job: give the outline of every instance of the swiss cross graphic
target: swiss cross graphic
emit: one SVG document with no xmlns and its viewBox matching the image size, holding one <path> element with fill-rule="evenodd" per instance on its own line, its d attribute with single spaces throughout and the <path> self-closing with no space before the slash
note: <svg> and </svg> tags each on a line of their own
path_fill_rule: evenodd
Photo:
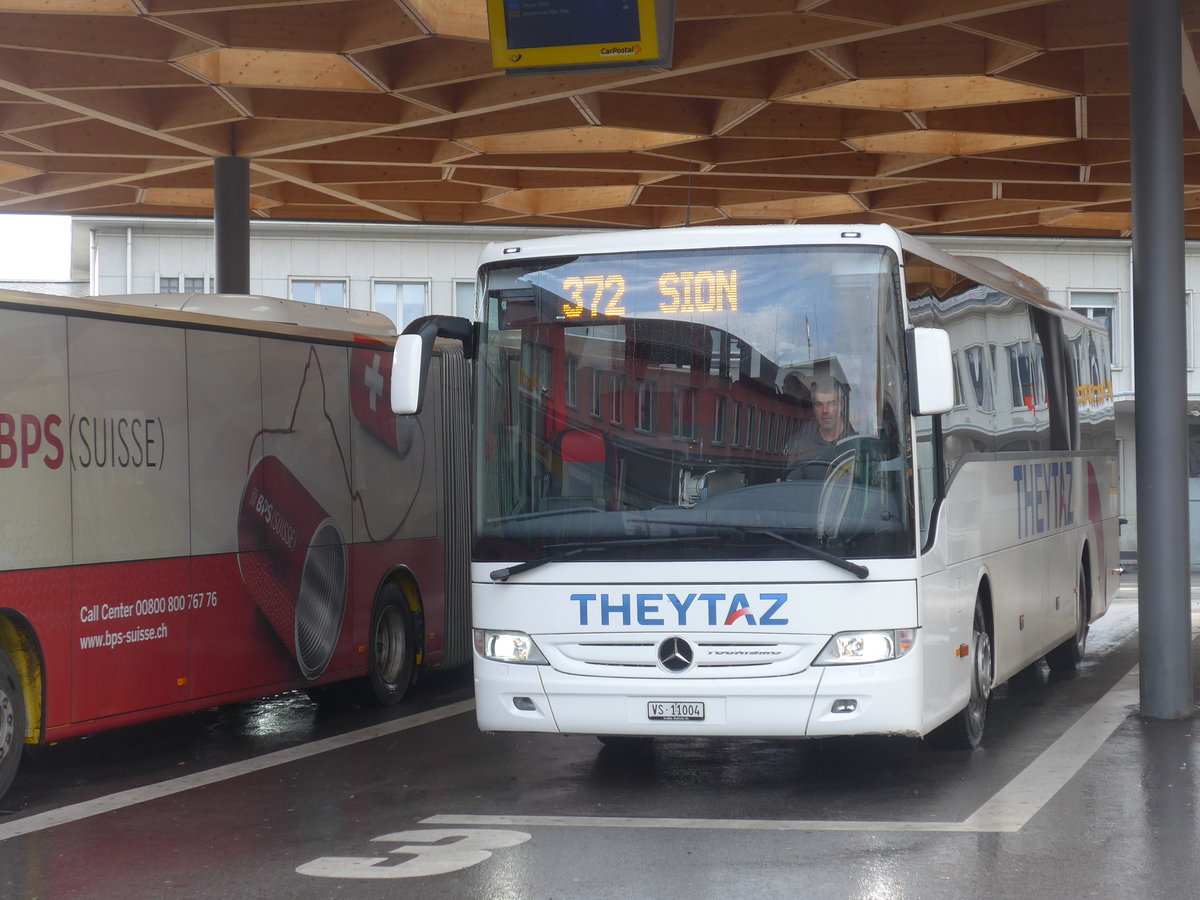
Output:
<svg viewBox="0 0 1200 900">
<path fill-rule="evenodd" d="M 397 433 L 398 423 L 388 401 L 391 371 L 391 357 L 387 352 L 374 349 L 354 349 L 350 377 L 352 410 L 355 417 L 365 429 L 394 450 L 400 450 L 400 445 Z"/>
<path fill-rule="evenodd" d="M 385 383 L 383 374 L 380 368 L 380 355 L 376 352 L 372 357 L 370 365 L 363 370 L 363 380 L 368 392 L 368 403 L 370 411 L 375 411 L 377 407 L 377 398 L 382 397 Z"/>
</svg>

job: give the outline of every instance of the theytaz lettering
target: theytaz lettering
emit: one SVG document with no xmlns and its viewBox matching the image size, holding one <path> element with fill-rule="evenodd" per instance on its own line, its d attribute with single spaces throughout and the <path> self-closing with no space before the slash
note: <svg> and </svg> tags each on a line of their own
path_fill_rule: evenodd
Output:
<svg viewBox="0 0 1200 900">
<path fill-rule="evenodd" d="M 1040 463 L 1014 466 L 1013 474 L 1017 503 L 1017 536 L 1022 539 L 1042 535 L 1074 524 L 1073 485 L 1073 466 L 1070 461 L 1050 463 Z"/>
<path fill-rule="evenodd" d="M 712 593 L 578 593 L 570 595 L 570 601 L 578 605 L 580 626 L 632 625 L 681 627 L 723 624 L 729 626 L 739 623 L 749 626 L 784 626 L 790 620 L 781 614 L 789 598 L 786 593 L 761 593 L 748 597 L 746 593 Z"/>
</svg>

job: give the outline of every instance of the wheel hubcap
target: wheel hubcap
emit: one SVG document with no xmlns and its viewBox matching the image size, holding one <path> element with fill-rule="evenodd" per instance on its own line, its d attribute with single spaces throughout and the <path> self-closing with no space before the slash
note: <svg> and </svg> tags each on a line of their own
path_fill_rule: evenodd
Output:
<svg viewBox="0 0 1200 900">
<path fill-rule="evenodd" d="M 10 696 L 5 690 L 0 689 L 0 762 L 6 759 L 11 751 L 16 738 L 14 710 Z"/>
<path fill-rule="evenodd" d="M 389 606 L 381 614 L 376 634 L 376 656 L 379 668 L 379 675 L 383 681 L 389 684 L 397 683 L 406 653 L 403 626 L 399 612 Z"/>
<path fill-rule="evenodd" d="M 1078 588 L 1077 611 L 1077 619 L 1076 642 L 1081 651 L 1085 643 L 1088 629 L 1086 602 L 1087 583 L 1081 573 L 1079 580 Z"/>
<path fill-rule="evenodd" d="M 977 722 L 981 720 L 990 692 L 990 687 L 992 660 L 990 640 L 986 632 L 977 632 L 974 637 L 974 675 L 971 694 L 970 708 L 973 719 Z"/>
</svg>

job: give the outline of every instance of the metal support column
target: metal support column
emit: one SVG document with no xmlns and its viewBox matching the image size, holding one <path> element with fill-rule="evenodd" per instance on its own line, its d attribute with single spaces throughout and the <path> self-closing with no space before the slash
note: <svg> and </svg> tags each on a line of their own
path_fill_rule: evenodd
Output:
<svg viewBox="0 0 1200 900">
<path fill-rule="evenodd" d="M 214 159 L 214 217 L 216 276 L 216 290 L 220 293 L 249 294 L 249 228 L 250 224 L 249 187 L 249 159 L 231 156 Z"/>
<path fill-rule="evenodd" d="M 1133 217 L 1133 301 L 1137 464 L 1138 562 L 1141 714 L 1149 718 L 1178 719 L 1193 714 L 1187 474 L 1187 427 L 1182 133 L 1181 0 L 1129 0 Z"/>
</svg>

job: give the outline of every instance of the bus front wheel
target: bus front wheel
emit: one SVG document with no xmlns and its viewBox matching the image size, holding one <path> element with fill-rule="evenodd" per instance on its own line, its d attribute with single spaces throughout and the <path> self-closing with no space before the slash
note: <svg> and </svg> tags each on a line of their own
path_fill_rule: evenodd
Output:
<svg viewBox="0 0 1200 900">
<path fill-rule="evenodd" d="M 372 616 L 368 647 L 369 669 L 365 681 L 367 699 L 381 706 L 393 706 L 402 699 L 412 681 L 415 662 L 416 644 L 412 617 L 405 592 L 398 584 L 390 583 L 382 588 L 376 601 Z"/>
<path fill-rule="evenodd" d="M 967 705 L 946 722 L 929 734 L 928 739 L 936 746 L 947 749 L 976 749 L 982 740 L 991 695 L 993 672 L 993 650 L 987 625 L 983 599 L 978 597 L 975 606 L 969 655 L 970 669 L 970 691 Z"/>
<path fill-rule="evenodd" d="M 26 729 L 26 717 L 23 690 L 17 670 L 7 652 L 0 650 L 0 796 L 4 795 L 14 778 L 21 758 Z"/>
</svg>

